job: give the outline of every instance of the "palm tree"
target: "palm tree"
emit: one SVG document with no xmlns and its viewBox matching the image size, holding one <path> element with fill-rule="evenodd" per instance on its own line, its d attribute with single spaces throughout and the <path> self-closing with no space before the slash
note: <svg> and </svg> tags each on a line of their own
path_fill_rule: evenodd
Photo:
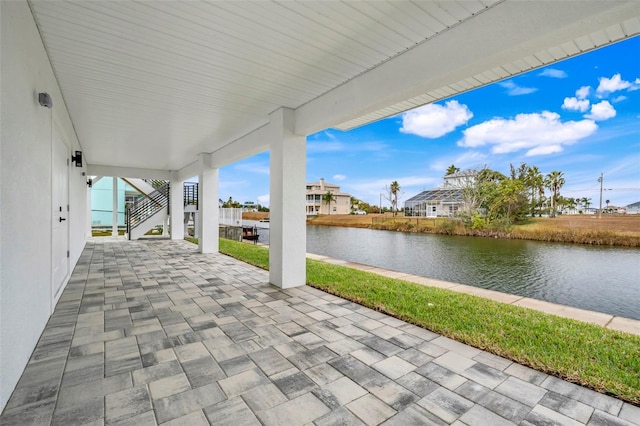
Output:
<svg viewBox="0 0 640 426">
<path fill-rule="evenodd" d="M 545 186 L 552 191 L 552 202 L 551 217 L 556 217 L 556 203 L 560 188 L 564 185 L 565 181 L 564 177 L 562 172 L 557 171 L 553 171 L 546 175 Z"/>
<path fill-rule="evenodd" d="M 445 176 L 449 176 L 454 174 L 460 171 L 460 168 L 459 168 L 452 164 L 446 169 Z"/>
<path fill-rule="evenodd" d="M 326 202 L 328 205 L 328 213 L 330 216 L 331 208 L 331 203 L 332 201 L 336 201 L 336 199 L 331 192 L 332 191 L 327 191 L 322 197 L 322 201 Z"/>
<path fill-rule="evenodd" d="M 536 201 L 536 194 L 538 194 L 540 201 L 544 193 L 544 179 L 542 174 L 539 170 L 537 166 L 532 166 L 527 170 L 526 179 L 526 183 L 531 192 L 531 216 L 533 217 L 535 213 Z"/>
<path fill-rule="evenodd" d="M 390 193 L 393 197 L 392 202 L 393 215 L 396 216 L 398 199 L 398 194 L 400 190 L 401 189 L 399 184 L 397 181 L 393 181 L 390 186 Z"/>
<path fill-rule="evenodd" d="M 360 202 L 356 197 L 351 196 L 350 199 L 350 208 L 352 211 L 357 207 L 355 206 L 359 206 Z"/>
</svg>

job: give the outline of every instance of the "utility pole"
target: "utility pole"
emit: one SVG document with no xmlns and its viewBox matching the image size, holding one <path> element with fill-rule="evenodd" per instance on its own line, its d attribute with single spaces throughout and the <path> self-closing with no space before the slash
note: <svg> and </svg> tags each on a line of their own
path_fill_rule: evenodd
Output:
<svg viewBox="0 0 640 426">
<path fill-rule="evenodd" d="M 601 218 L 602 210 L 602 202 L 603 184 L 603 174 L 601 171 L 601 175 L 598 180 L 600 184 L 600 194 L 599 209 L 599 213 L 598 218 Z"/>
</svg>

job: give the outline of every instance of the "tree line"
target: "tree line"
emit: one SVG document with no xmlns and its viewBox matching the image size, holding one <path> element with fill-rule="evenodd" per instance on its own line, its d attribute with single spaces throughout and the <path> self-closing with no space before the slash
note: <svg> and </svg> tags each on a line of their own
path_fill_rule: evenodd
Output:
<svg viewBox="0 0 640 426">
<path fill-rule="evenodd" d="M 242 208 L 243 204 L 236 200 L 235 200 L 230 196 L 228 200 L 223 202 L 222 201 L 221 207 L 224 208 Z M 259 204 L 254 204 L 256 207 L 257 211 L 262 212 L 269 212 L 269 208 L 258 203 Z"/>
<path fill-rule="evenodd" d="M 546 215 L 553 217 L 565 209 L 576 209 L 581 202 L 587 209 L 591 199 L 586 198 L 582 199 L 564 197 L 559 193 L 565 182 L 564 173 L 556 170 L 543 174 L 537 166 L 522 163 L 517 167 L 510 163 L 509 175 L 506 175 L 485 166 L 478 170 L 469 170 L 463 175 L 468 177 L 467 181 L 463 178 L 459 185 L 463 198 L 463 204 L 458 214 L 465 222 L 475 228 L 483 227 L 489 224 L 501 224 L 508 225 L 521 221 L 528 216 L 539 216 Z M 446 175 L 452 175 L 461 170 L 453 165 L 447 169 Z"/>
</svg>

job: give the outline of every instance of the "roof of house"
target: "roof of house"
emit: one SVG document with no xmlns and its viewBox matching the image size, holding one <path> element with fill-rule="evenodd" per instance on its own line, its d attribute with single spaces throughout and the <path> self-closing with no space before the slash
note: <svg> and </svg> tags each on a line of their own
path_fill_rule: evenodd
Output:
<svg viewBox="0 0 640 426">
<path fill-rule="evenodd" d="M 329 190 L 326 186 L 324 190 L 317 189 L 313 190 L 308 190 L 307 189 L 306 194 L 318 194 L 322 195 L 326 194 Z M 329 191 L 335 196 L 346 196 L 350 197 L 352 195 L 351 194 L 338 191 Z"/>
<path fill-rule="evenodd" d="M 633 203 L 626 206 L 626 208 L 640 208 L 640 201 Z"/>
<path fill-rule="evenodd" d="M 449 202 L 463 202 L 463 191 L 460 189 L 429 189 L 431 190 L 426 190 L 406 200 L 405 204 L 412 202 L 434 201 Z"/>
<path fill-rule="evenodd" d="M 306 184 L 308 186 L 320 186 L 321 184 L 320 180 L 315 182 L 311 182 Z M 329 186 L 334 187 L 339 187 L 339 185 L 330 183 L 325 181 L 324 184 L 325 187 Z"/>
</svg>

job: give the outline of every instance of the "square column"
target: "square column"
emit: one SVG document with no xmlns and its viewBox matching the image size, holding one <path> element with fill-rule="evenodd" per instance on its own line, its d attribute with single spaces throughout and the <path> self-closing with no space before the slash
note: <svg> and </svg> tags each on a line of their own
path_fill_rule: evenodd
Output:
<svg viewBox="0 0 640 426">
<path fill-rule="evenodd" d="M 119 235 L 118 230 L 118 177 L 113 177 L 112 185 L 113 191 L 113 201 L 112 206 L 113 204 L 112 219 L 112 236 L 116 237 Z"/>
<path fill-rule="evenodd" d="M 183 181 L 178 178 L 178 173 L 174 170 L 171 175 L 170 186 L 170 235 L 172 240 L 180 240 L 184 239 L 184 223 L 183 225 L 184 207 Z"/>
<path fill-rule="evenodd" d="M 219 251 L 219 197 L 218 193 L 219 181 L 219 169 L 211 166 L 210 154 L 202 153 L 200 156 L 200 169 L 198 191 L 199 209 L 197 213 L 198 217 L 197 223 L 199 247 L 200 253 L 215 253 Z"/>
<path fill-rule="evenodd" d="M 270 115 L 270 214 L 269 281 L 280 288 L 288 288 L 301 286 L 306 284 L 306 162 L 306 137 L 294 134 L 294 110 L 281 108 Z"/>
</svg>

